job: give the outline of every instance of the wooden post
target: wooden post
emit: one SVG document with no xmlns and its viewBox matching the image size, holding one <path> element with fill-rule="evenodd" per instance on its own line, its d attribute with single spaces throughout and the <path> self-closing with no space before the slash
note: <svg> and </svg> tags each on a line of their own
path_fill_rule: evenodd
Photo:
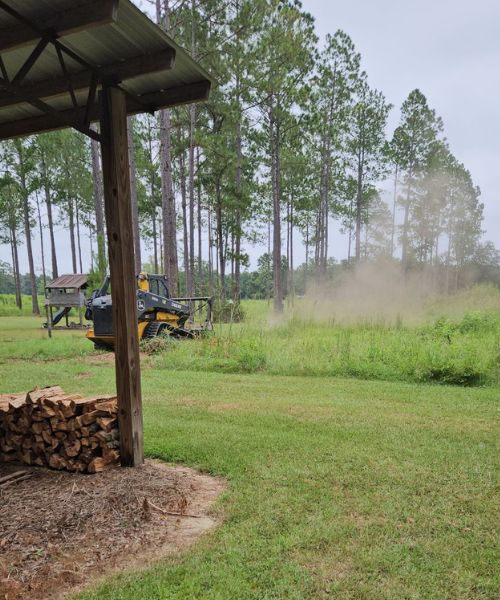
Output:
<svg viewBox="0 0 500 600">
<path fill-rule="evenodd" d="M 102 107 L 100 127 L 105 208 L 107 230 L 115 344 L 115 358 L 116 380 L 119 414 L 120 444 L 121 462 L 122 466 L 136 466 L 143 463 L 143 432 L 137 316 L 136 301 L 136 284 L 134 262 L 134 251 L 129 172 L 125 93 L 116 87 L 104 87 L 100 97 Z"/>
<path fill-rule="evenodd" d="M 46 305 L 46 311 L 47 325 L 48 337 L 51 338 L 52 336 L 52 320 L 48 305 Z"/>
</svg>

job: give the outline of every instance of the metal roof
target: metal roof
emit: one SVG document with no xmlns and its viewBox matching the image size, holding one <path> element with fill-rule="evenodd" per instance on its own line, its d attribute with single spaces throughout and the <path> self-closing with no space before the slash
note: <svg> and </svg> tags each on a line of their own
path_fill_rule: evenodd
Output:
<svg viewBox="0 0 500 600">
<path fill-rule="evenodd" d="M 53 289 L 57 288 L 62 289 L 68 289 L 73 288 L 77 289 L 82 288 L 87 286 L 88 280 L 88 276 L 85 274 L 66 274 L 58 277 L 48 284 L 46 285 L 46 289 Z"/>
<path fill-rule="evenodd" d="M 127 92 L 127 110 L 129 114 L 151 111 L 164 107 L 207 99 L 212 80 L 209 74 L 129 0 L 0 0 L 0 139 L 78 124 L 77 129 L 99 118 L 99 104 L 96 100 L 98 91 L 103 83 L 117 84 Z"/>
</svg>

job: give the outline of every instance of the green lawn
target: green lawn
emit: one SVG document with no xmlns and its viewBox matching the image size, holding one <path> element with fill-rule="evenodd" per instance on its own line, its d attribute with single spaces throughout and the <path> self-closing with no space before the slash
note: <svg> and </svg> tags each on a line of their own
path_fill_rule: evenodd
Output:
<svg viewBox="0 0 500 600">
<path fill-rule="evenodd" d="M 499 596 L 497 537 L 498 533 L 498 386 L 468 387 L 333 378 L 170 370 L 166 356 L 155 366 L 156 357 L 146 359 L 143 371 L 146 455 L 184 464 L 227 477 L 230 486 L 214 509 L 224 523 L 185 554 L 163 561 L 153 569 L 112 578 L 98 589 L 78 596 L 82 599 L 137 600 L 204 598 L 231 599 L 260 598 L 429 598 L 493 599 Z M 57 332 L 53 341 L 45 340 L 30 318 L 18 335 L 13 319 L 0 318 L 0 391 L 16 391 L 57 382 L 69 392 L 98 393 L 114 390 L 113 364 L 91 360 L 92 347 L 75 332 Z M 9 356 L 9 343 L 16 356 L 31 356 L 29 361 Z"/>
</svg>

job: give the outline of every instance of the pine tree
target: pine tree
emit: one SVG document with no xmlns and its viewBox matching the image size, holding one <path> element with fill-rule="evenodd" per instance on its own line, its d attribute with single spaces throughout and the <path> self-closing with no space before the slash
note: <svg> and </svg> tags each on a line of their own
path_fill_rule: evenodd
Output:
<svg viewBox="0 0 500 600">
<path fill-rule="evenodd" d="M 332 212 L 339 214 L 343 209 L 342 205 L 345 200 L 342 193 L 347 173 L 343 156 L 345 151 L 346 137 L 349 130 L 349 117 L 354 99 L 355 86 L 360 76 L 360 55 L 356 52 L 352 41 L 344 32 L 339 30 L 333 36 L 327 35 L 325 45 L 318 62 L 318 73 L 314 80 L 312 97 L 314 120 L 316 126 L 318 142 L 316 170 L 319 174 L 318 200 L 319 200 L 314 239 L 316 244 L 315 259 L 320 277 L 325 275 L 328 256 L 328 236 L 329 220 Z"/>
<path fill-rule="evenodd" d="M 272 197 L 272 219 L 273 241 L 272 245 L 274 310 L 280 313 L 283 309 L 283 287 L 281 263 L 282 251 L 281 213 L 282 209 L 281 168 L 281 148 L 284 123 L 288 114 L 297 108 L 304 100 L 305 82 L 313 66 L 316 41 L 312 17 L 307 13 L 301 12 L 299 3 L 271 0 L 267 4 L 268 8 L 260 35 L 251 58 L 258 67 L 260 76 L 253 91 L 256 103 L 259 107 L 262 115 L 261 125 L 266 139 L 269 169 L 269 178 Z"/>
<path fill-rule="evenodd" d="M 34 146 L 30 138 L 14 140 L 5 144 L 5 160 L 15 181 L 16 188 L 20 196 L 22 210 L 24 230 L 28 260 L 29 275 L 31 287 L 32 313 L 37 316 L 40 315 L 38 300 L 32 241 L 32 207 L 30 201 L 30 195 L 32 191 L 32 179 L 34 176 L 34 160 L 33 162 Z"/>
<path fill-rule="evenodd" d="M 415 184 L 419 171 L 425 163 L 432 144 L 436 141 L 443 128 L 442 121 L 428 105 L 425 97 L 420 90 L 414 89 L 402 104 L 400 124 L 395 131 L 391 144 L 394 159 L 399 166 L 400 170 L 403 175 L 406 192 L 402 200 L 404 211 L 401 240 L 402 246 L 402 263 L 405 270 L 409 265 L 409 231 L 411 206 L 415 193 Z"/>
<path fill-rule="evenodd" d="M 18 249 L 20 244 L 20 230 L 22 226 L 22 209 L 21 194 L 19 194 L 19 189 L 8 169 L 2 178 L 0 178 L 0 242 L 9 244 L 11 250 L 12 262 L 12 273 L 14 280 L 16 305 L 20 310 L 22 307 L 22 299 L 20 274 Z"/>
<path fill-rule="evenodd" d="M 389 111 L 391 107 L 386 101 L 382 93 L 369 87 L 365 77 L 361 77 L 356 86 L 356 101 L 350 112 L 350 129 L 347 149 L 356 182 L 355 212 L 355 258 L 358 262 L 361 258 L 361 231 L 370 200 L 373 196 L 373 185 L 387 172 L 385 131 Z"/>
</svg>

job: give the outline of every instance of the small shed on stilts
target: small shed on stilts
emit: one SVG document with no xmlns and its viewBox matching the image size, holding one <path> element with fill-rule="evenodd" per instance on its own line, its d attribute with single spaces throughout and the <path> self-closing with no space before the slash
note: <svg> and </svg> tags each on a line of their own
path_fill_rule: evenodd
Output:
<svg viewBox="0 0 500 600">
<path fill-rule="evenodd" d="M 65 327 L 70 328 L 69 315 L 72 309 L 76 309 L 78 314 L 78 324 L 72 323 L 70 327 L 78 327 L 83 328 L 83 311 L 85 307 L 85 291 L 88 286 L 88 278 L 86 274 L 72 274 L 68 275 L 61 275 L 49 283 L 45 287 L 45 302 L 47 317 L 47 321 L 46 326 L 50 335 L 51 330 L 57 327 L 63 318 L 65 319 Z"/>
</svg>

